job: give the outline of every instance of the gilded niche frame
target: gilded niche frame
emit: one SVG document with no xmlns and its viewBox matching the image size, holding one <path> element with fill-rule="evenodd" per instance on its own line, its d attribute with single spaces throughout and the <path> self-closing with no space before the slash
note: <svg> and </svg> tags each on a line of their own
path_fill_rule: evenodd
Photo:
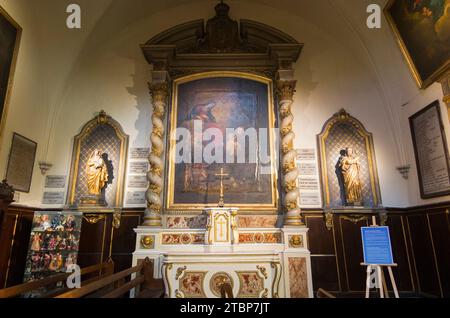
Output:
<svg viewBox="0 0 450 318">
<path fill-rule="evenodd" d="M 378 174 L 372 133 L 368 132 L 360 121 L 349 114 L 343 109 L 342 109 L 330 118 L 325 124 L 321 132 L 317 137 L 320 165 L 320 171 L 322 186 L 322 191 L 323 203 L 325 208 L 339 208 L 346 207 L 342 201 L 341 204 L 335 204 L 332 199 L 331 189 L 330 174 L 331 169 L 334 168 L 329 161 L 329 153 L 327 153 L 327 148 L 326 143 L 331 131 L 336 125 L 343 124 L 349 124 L 356 133 L 364 142 L 363 148 L 366 155 L 366 160 L 367 164 L 366 169 L 370 185 L 371 205 L 364 204 L 363 208 L 376 208 L 381 207 L 382 203 L 379 185 Z M 354 147 L 354 145 L 347 145 L 347 147 Z M 332 163 L 335 164 L 334 160 Z"/>
<path fill-rule="evenodd" d="M 271 200 L 270 204 L 248 203 L 234 203 L 227 204 L 225 199 L 225 207 L 236 207 L 245 212 L 267 212 L 273 214 L 278 214 L 279 205 L 278 182 L 278 169 L 276 166 L 278 152 L 275 148 L 275 143 L 276 137 L 274 130 L 276 121 L 274 104 L 273 89 L 273 81 L 266 77 L 245 72 L 227 71 L 209 71 L 177 78 L 172 84 L 171 106 L 169 118 L 168 152 L 167 169 L 168 170 L 166 182 L 165 212 L 186 212 L 201 213 L 205 208 L 212 207 L 217 207 L 217 203 L 175 203 L 174 197 L 175 195 L 175 167 L 176 145 L 175 135 L 178 125 L 177 121 L 178 117 L 178 94 L 180 85 L 198 80 L 218 78 L 231 78 L 244 79 L 261 83 L 267 86 L 267 115 L 268 133 L 270 156 L 270 167 L 271 173 L 270 178 Z"/>
<path fill-rule="evenodd" d="M 74 208 L 79 207 L 77 200 L 77 184 L 80 171 L 79 167 L 81 158 L 81 153 L 82 143 L 89 137 L 90 137 L 93 131 L 100 126 L 104 126 L 106 125 L 112 127 L 120 143 L 118 159 L 118 167 L 114 169 L 115 178 L 117 179 L 115 189 L 114 202 L 108 203 L 108 206 L 93 206 L 88 208 L 97 208 L 101 209 L 114 208 L 119 208 L 123 206 L 124 186 L 127 156 L 129 136 L 125 134 L 120 124 L 102 110 L 97 116 L 85 124 L 78 135 L 74 137 L 74 142 L 69 181 L 67 204 L 70 208 Z"/>
</svg>

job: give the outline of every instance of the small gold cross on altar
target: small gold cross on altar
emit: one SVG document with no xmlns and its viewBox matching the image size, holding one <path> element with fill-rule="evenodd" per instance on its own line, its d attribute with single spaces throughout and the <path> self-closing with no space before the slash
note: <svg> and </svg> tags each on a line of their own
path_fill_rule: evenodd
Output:
<svg viewBox="0 0 450 318">
<path fill-rule="evenodd" d="M 222 167 L 220 173 L 215 175 L 215 176 L 220 177 L 220 197 L 218 206 L 220 207 L 224 207 L 224 193 L 223 178 L 229 176 L 229 174 L 225 174 L 223 169 Z"/>
</svg>

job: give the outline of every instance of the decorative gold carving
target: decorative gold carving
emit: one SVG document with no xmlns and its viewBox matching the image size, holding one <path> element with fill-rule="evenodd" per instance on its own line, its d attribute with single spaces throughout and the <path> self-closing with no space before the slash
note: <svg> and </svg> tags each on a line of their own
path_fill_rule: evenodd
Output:
<svg viewBox="0 0 450 318">
<path fill-rule="evenodd" d="M 210 280 L 210 289 L 213 294 L 217 297 L 221 297 L 221 291 L 222 285 L 227 284 L 231 285 L 231 291 L 234 287 L 234 281 L 231 276 L 227 273 L 223 272 L 218 272 L 213 275 Z"/>
<path fill-rule="evenodd" d="M 119 229 L 121 224 L 121 219 L 122 215 L 120 210 L 115 210 L 113 214 L 113 219 L 112 224 L 115 229 Z"/>
<path fill-rule="evenodd" d="M 265 267 L 258 265 L 257 264 L 257 268 L 266 280 L 267 278 L 268 280 L 268 276 L 267 269 Z"/>
<path fill-rule="evenodd" d="M 187 266 L 182 266 L 184 267 L 179 267 L 177 270 L 175 278 L 175 280 L 178 280 L 183 273 L 187 268 Z"/>
<path fill-rule="evenodd" d="M 368 219 L 368 217 L 363 215 L 364 216 L 358 215 L 341 215 L 340 218 L 351 222 L 355 224 L 362 221 L 367 221 Z"/>
<path fill-rule="evenodd" d="M 380 220 L 380 224 L 381 226 L 385 226 L 387 222 L 388 218 L 388 214 L 385 212 L 380 212 L 379 215 Z"/>
<path fill-rule="evenodd" d="M 277 88 L 276 90 L 278 97 L 280 101 L 286 100 L 293 101 L 293 97 L 296 90 L 295 90 L 297 82 L 296 80 L 291 80 L 293 81 L 278 81 L 277 84 Z M 285 108 L 286 112 L 282 113 L 283 116 L 284 114 L 286 118 L 287 114 L 290 114 L 290 106 L 289 108 Z"/>
<path fill-rule="evenodd" d="M 107 122 L 107 115 L 105 111 L 103 110 L 101 110 L 97 117 L 97 123 L 100 124 L 106 124 Z"/>
<path fill-rule="evenodd" d="M 143 236 L 140 241 L 141 245 L 144 249 L 153 249 L 154 247 L 154 237 L 152 236 Z"/>
<path fill-rule="evenodd" d="M 328 230 L 332 230 L 334 226 L 333 216 L 332 212 L 326 212 L 325 215 L 325 223 L 326 227 Z"/>
<path fill-rule="evenodd" d="M 83 214 L 83 218 L 89 223 L 92 224 L 96 224 L 101 220 L 105 219 L 106 217 L 106 215 L 104 214 Z"/>
<path fill-rule="evenodd" d="M 267 288 L 265 288 L 261 295 L 261 298 L 268 298 L 268 294 L 269 292 Z"/>
<path fill-rule="evenodd" d="M 179 299 L 184 298 L 183 292 L 182 294 L 178 289 L 175 291 L 176 298 Z"/>
<path fill-rule="evenodd" d="M 169 93 L 169 84 L 166 82 L 149 84 L 150 93 L 152 97 L 153 110 L 152 121 L 153 127 L 151 136 L 152 148 L 149 158 L 150 170 L 147 175 L 149 183 L 149 187 L 146 194 L 147 200 L 147 207 L 144 218 L 144 226 L 149 226 L 158 227 L 162 225 L 161 221 L 162 199 L 163 177 L 162 179 L 163 163 L 162 159 L 164 152 L 164 141 L 163 139 L 165 131 L 164 121 L 167 105 L 167 100 Z"/>
<path fill-rule="evenodd" d="M 289 236 L 289 246 L 293 248 L 302 248 L 304 247 L 303 236 L 301 235 L 293 235 Z"/>
<path fill-rule="evenodd" d="M 279 292 L 278 294 L 281 275 L 281 266 L 279 262 L 271 262 L 271 267 L 275 269 L 275 273 L 272 285 L 272 297 L 275 298 L 279 298 Z"/>
</svg>

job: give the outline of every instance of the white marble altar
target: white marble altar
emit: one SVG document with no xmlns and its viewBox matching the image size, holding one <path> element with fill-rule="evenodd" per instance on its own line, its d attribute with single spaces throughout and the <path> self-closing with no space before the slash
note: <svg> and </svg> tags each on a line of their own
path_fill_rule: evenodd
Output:
<svg viewBox="0 0 450 318">
<path fill-rule="evenodd" d="M 147 257 L 154 261 L 155 277 L 163 278 L 166 286 L 166 297 L 175 298 L 209 298 L 220 297 L 220 287 L 224 282 L 231 285 L 234 298 L 304 298 L 313 297 L 310 254 L 307 245 L 307 227 L 261 228 L 239 228 L 239 211 L 233 208 L 211 208 L 204 211 L 207 218 L 206 227 L 194 229 L 140 227 L 136 229 L 137 237 L 136 251 L 133 255 L 133 264 Z"/>
</svg>

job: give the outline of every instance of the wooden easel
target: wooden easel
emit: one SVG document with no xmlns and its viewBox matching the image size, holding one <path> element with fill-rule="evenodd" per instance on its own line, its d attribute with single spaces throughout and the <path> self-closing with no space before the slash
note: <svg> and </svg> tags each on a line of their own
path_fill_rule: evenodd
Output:
<svg viewBox="0 0 450 318">
<path fill-rule="evenodd" d="M 371 264 L 361 263 L 362 266 L 367 266 L 366 287 L 365 298 L 370 298 L 370 288 L 371 274 L 373 269 L 375 270 L 379 284 L 382 284 L 379 286 L 380 294 L 380 298 L 389 298 L 389 295 L 385 278 L 383 270 L 384 267 L 387 267 L 394 293 L 395 298 L 399 298 L 399 295 L 392 270 L 392 267 L 396 267 L 398 264 L 385 264 L 387 265 L 379 264 Z M 372 215 L 372 227 L 377 227 L 376 221 L 376 217 Z"/>
</svg>

